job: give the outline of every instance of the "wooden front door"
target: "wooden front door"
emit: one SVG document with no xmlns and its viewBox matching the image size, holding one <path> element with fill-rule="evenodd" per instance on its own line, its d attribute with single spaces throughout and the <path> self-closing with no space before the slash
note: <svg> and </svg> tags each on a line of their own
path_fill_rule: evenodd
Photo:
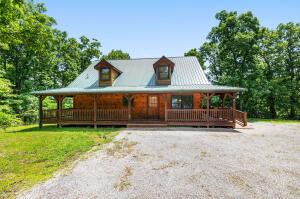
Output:
<svg viewBox="0 0 300 199">
<path fill-rule="evenodd" d="M 159 119 L 159 99 L 158 95 L 149 95 L 148 98 L 148 119 Z"/>
</svg>

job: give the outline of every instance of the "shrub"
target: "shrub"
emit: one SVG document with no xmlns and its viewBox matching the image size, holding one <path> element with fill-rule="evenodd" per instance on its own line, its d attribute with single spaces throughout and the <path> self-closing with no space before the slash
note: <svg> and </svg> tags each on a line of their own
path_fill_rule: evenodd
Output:
<svg viewBox="0 0 300 199">
<path fill-rule="evenodd" d="M 22 123 L 20 119 L 16 117 L 16 115 L 3 112 L 0 112 L 0 127 L 1 129 L 5 129 L 10 126 L 14 126 L 18 125 Z"/>
</svg>

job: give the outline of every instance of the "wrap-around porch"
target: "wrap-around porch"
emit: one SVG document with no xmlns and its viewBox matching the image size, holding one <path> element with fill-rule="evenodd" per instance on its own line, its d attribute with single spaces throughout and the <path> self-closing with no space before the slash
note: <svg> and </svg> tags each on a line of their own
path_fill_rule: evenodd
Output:
<svg viewBox="0 0 300 199">
<path fill-rule="evenodd" d="M 96 128 L 99 125 L 116 125 L 137 126 L 141 125 L 152 126 L 181 126 L 228 127 L 235 128 L 237 122 L 241 126 L 247 126 L 247 113 L 240 111 L 236 109 L 236 99 L 237 97 L 235 93 L 195 93 L 189 94 L 166 93 L 162 94 L 122 94 L 118 95 L 104 94 L 89 94 L 84 96 L 79 94 L 67 95 L 54 95 L 57 105 L 57 109 L 43 109 L 43 101 L 47 95 L 39 95 L 39 114 L 40 120 L 39 125 L 41 128 L 43 124 L 57 124 L 58 126 L 67 125 L 92 125 Z M 63 102 L 66 97 L 73 97 L 73 108 L 63 108 Z M 212 97 L 219 97 L 221 104 L 217 107 L 212 106 Z M 225 105 L 226 98 L 230 98 L 231 106 Z M 190 104 L 179 104 L 183 101 L 190 101 Z"/>
</svg>

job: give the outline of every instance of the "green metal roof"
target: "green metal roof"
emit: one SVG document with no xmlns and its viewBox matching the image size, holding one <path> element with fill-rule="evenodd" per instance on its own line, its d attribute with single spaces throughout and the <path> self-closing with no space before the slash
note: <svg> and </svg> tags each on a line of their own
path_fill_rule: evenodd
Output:
<svg viewBox="0 0 300 199">
<path fill-rule="evenodd" d="M 221 86 L 208 84 L 204 84 L 202 85 L 195 85 L 173 86 L 152 86 L 146 87 L 148 86 L 142 87 L 143 86 L 137 87 L 108 87 L 90 88 L 84 89 L 86 88 L 68 88 L 54 89 L 42 91 L 37 91 L 33 93 L 35 94 L 42 94 L 46 95 L 49 94 L 53 95 L 58 94 L 68 94 L 101 93 L 162 93 L 195 92 L 217 92 L 221 93 L 226 92 L 241 92 L 247 90 L 242 88 L 237 87 Z"/>
<path fill-rule="evenodd" d="M 151 93 L 182 92 L 240 92 L 246 90 L 242 88 L 213 85 L 209 82 L 196 57 L 167 57 L 175 64 L 171 79 L 171 85 L 165 86 L 160 86 L 156 85 L 153 64 L 160 58 L 148 58 L 124 60 L 108 60 L 112 65 L 122 72 L 120 76 L 115 80 L 112 86 L 104 87 L 99 87 L 99 80 L 98 82 L 99 75 L 98 71 L 93 68 L 99 61 L 94 62 L 68 86 L 64 88 L 32 92 L 35 94 L 42 94 L 46 95 L 49 94 L 53 95 L 58 94 L 93 93 L 140 93 L 144 92 Z"/>
</svg>

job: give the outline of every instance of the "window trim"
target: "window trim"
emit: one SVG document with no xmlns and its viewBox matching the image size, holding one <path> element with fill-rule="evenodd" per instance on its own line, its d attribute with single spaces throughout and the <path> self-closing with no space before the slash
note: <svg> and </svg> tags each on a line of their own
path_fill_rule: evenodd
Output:
<svg viewBox="0 0 300 199">
<path fill-rule="evenodd" d="M 194 96 L 192 95 L 172 95 L 171 98 L 171 109 L 194 109 Z M 185 96 L 191 97 L 192 101 L 191 106 L 191 108 L 184 108 L 183 104 L 182 101 L 183 103 L 182 97 Z M 173 97 L 180 97 L 180 108 L 174 108 L 173 106 L 173 102 L 172 104 Z"/>
<path fill-rule="evenodd" d="M 157 68 L 157 72 L 158 80 L 169 80 L 170 78 L 170 66 L 166 65 L 159 65 Z M 161 78 L 160 75 L 160 68 L 162 67 L 167 67 L 168 71 L 168 73 L 167 71 L 168 75 L 167 78 Z"/>
<path fill-rule="evenodd" d="M 104 67 L 100 69 L 100 81 L 110 81 L 111 79 L 111 68 L 109 67 Z M 102 76 L 103 75 L 102 70 L 105 70 L 103 69 L 108 69 L 109 71 L 108 70 L 109 76 L 107 79 L 103 79 Z"/>
</svg>

